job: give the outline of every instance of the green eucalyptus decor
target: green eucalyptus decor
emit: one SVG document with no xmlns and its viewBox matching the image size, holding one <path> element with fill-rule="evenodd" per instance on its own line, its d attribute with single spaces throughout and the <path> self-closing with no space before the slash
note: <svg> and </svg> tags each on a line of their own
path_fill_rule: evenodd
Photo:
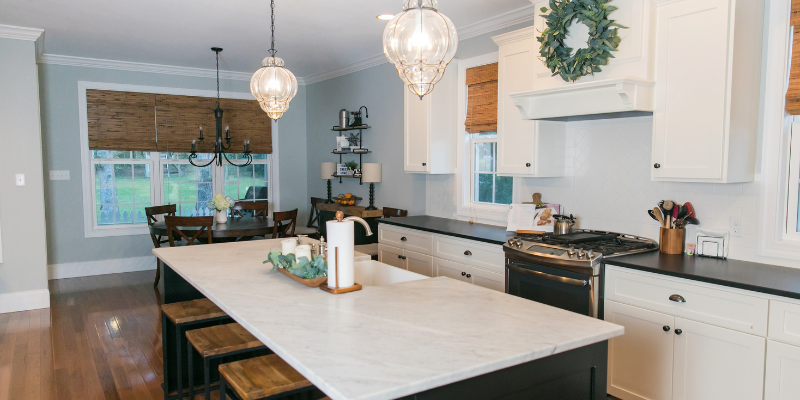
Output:
<svg viewBox="0 0 800 400">
<path fill-rule="evenodd" d="M 304 256 L 296 259 L 294 254 L 282 255 L 279 250 L 271 250 L 267 260 L 262 263 L 273 263 L 273 269 L 283 268 L 294 275 L 304 279 L 313 279 L 327 277 L 327 266 L 324 258 L 312 255 L 313 260 L 309 260 Z"/>
<path fill-rule="evenodd" d="M 608 18 L 608 15 L 618 8 L 607 4 L 612 0 L 550 0 L 550 8 L 542 7 L 541 12 L 551 11 L 545 16 L 547 28 L 536 38 L 540 43 L 540 54 L 544 59 L 545 65 L 553 72 L 552 76 L 559 75 L 565 81 L 575 81 L 583 76 L 590 75 L 601 71 L 600 65 L 608 65 L 608 59 L 614 57 L 611 52 L 616 51 L 621 40 L 618 34 L 618 28 L 627 28 Z M 578 49 L 573 56 L 572 49 L 563 44 L 569 28 L 575 19 L 589 28 L 588 48 Z"/>
</svg>

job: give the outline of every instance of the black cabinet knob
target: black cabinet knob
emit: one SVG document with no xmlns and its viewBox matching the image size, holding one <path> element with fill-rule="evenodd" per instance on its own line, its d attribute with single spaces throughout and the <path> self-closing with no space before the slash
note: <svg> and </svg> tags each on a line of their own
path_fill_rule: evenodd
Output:
<svg viewBox="0 0 800 400">
<path fill-rule="evenodd" d="M 526 163 L 526 167 L 531 167 L 531 163 Z"/>
<path fill-rule="evenodd" d="M 426 163 L 422 163 L 422 166 L 426 166 L 428 164 Z"/>
<path fill-rule="evenodd" d="M 464 253 L 464 255 L 469 256 L 473 255 L 471 254 L 473 253 L 469 250 L 466 250 Z"/>
<path fill-rule="evenodd" d="M 471 274 L 466 274 L 467 279 L 468 278 L 471 278 Z"/>
<path fill-rule="evenodd" d="M 404 257 L 402 255 L 398 255 L 398 259 L 402 259 Z"/>
<path fill-rule="evenodd" d="M 402 241 L 407 241 L 407 238 L 404 236 L 399 239 Z"/>
<path fill-rule="evenodd" d="M 669 332 L 671 328 L 670 327 L 665 325 L 664 327 L 663 325 L 663 329 L 665 332 Z"/>
<path fill-rule="evenodd" d="M 659 163 L 655 163 L 654 165 L 654 169 L 655 168 L 657 169 L 661 167 L 661 164 Z"/>
<path fill-rule="evenodd" d="M 680 329 L 676 329 L 675 332 L 675 334 L 680 335 L 682 334 L 682 330 Z"/>
<path fill-rule="evenodd" d="M 461 274 L 462 276 L 466 276 L 466 272 L 462 272 Z"/>
</svg>

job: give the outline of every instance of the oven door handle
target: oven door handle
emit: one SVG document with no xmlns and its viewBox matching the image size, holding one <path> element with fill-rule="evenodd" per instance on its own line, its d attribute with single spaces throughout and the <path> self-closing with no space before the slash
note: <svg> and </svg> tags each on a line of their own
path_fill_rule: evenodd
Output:
<svg viewBox="0 0 800 400">
<path fill-rule="evenodd" d="M 509 263 L 506 267 L 520 273 L 535 277 L 568 284 L 576 286 L 585 286 L 589 285 L 589 281 L 585 280 L 581 280 L 570 278 L 558 276 L 538 271 L 531 270 L 519 267 Z"/>
</svg>

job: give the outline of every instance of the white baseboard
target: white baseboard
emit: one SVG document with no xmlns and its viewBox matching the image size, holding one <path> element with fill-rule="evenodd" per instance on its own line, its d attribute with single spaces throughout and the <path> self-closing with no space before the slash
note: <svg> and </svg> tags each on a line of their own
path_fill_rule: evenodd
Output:
<svg viewBox="0 0 800 400">
<path fill-rule="evenodd" d="M 89 276 L 140 271 L 153 270 L 156 268 L 155 256 L 145 256 L 132 258 L 103 260 L 48 265 L 48 279 L 62 279 Z"/>
<path fill-rule="evenodd" d="M 38 290 L 0 294 L 0 314 L 38 309 L 50 307 L 50 295 L 49 290 L 45 289 Z"/>
</svg>

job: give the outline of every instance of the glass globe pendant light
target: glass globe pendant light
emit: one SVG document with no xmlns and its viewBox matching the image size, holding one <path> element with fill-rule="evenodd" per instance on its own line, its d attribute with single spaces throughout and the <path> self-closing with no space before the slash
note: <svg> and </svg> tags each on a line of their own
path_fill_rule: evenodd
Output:
<svg viewBox="0 0 800 400">
<path fill-rule="evenodd" d="M 254 73 L 250 84 L 251 92 L 258 101 L 261 107 L 272 119 L 277 120 L 289 109 L 289 104 L 297 93 L 298 87 L 297 79 L 293 73 L 284 67 L 284 61 L 274 55 L 278 52 L 275 49 L 275 2 L 271 0 L 272 17 L 271 22 L 271 44 L 270 55 L 262 60 L 263 67 Z"/>
<path fill-rule="evenodd" d="M 432 91 L 436 83 L 440 81 L 443 76 L 447 66 L 453 58 L 457 50 L 458 40 L 456 29 L 450 19 L 437 11 L 438 5 L 437 0 L 406 0 L 403 6 L 403 12 L 395 16 L 386 26 L 383 37 L 384 53 L 390 62 L 397 68 L 400 77 L 413 93 L 421 98 Z"/>
</svg>

